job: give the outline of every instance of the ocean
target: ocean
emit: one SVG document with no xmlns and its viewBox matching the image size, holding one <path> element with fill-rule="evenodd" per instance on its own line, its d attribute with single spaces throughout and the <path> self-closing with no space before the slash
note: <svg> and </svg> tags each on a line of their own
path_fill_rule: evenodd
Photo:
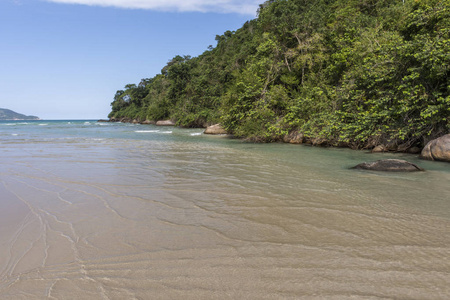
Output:
<svg viewBox="0 0 450 300">
<path fill-rule="evenodd" d="M 450 163 L 420 161 L 417 156 L 404 154 L 373 154 L 363 151 L 284 144 L 253 144 L 223 136 L 203 135 L 203 130 L 116 123 L 99 123 L 94 120 L 0 121 L 0 299 L 450 299 Z M 417 164 L 427 171 L 414 173 L 383 173 L 349 169 L 355 164 L 384 158 L 401 158 Z"/>
</svg>

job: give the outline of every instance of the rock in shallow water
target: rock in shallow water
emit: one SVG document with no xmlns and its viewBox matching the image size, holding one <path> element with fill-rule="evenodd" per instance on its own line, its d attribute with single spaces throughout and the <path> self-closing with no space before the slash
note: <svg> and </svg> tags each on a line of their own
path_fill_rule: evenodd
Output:
<svg viewBox="0 0 450 300">
<path fill-rule="evenodd" d="M 450 133 L 439 138 L 433 140 L 428 143 L 427 144 L 422 151 L 420 157 L 424 159 L 450 162 Z"/>
<path fill-rule="evenodd" d="M 400 172 L 407 172 L 424 171 L 423 169 L 414 164 L 404 160 L 394 159 L 386 159 L 384 160 L 380 160 L 373 162 L 368 162 L 370 163 L 365 162 L 357 165 L 352 169 L 360 169 L 377 171 Z"/>
<path fill-rule="evenodd" d="M 304 137 L 303 133 L 296 131 L 294 131 L 284 137 L 283 140 L 285 143 L 298 144 L 302 144 L 304 141 Z"/>
<path fill-rule="evenodd" d="M 144 121 L 143 121 L 139 124 L 147 125 L 151 125 L 149 124 L 153 125 L 156 125 L 156 121 L 150 120 L 146 120 Z"/>
<path fill-rule="evenodd" d="M 160 120 L 162 121 L 157 121 L 156 124 L 158 126 L 174 126 L 177 124 L 172 120 Z"/>
<path fill-rule="evenodd" d="M 217 124 L 207 127 L 205 131 L 203 132 L 206 134 L 227 134 L 227 132 L 220 124 Z"/>
<path fill-rule="evenodd" d="M 375 148 L 373 148 L 371 152 L 374 153 L 387 152 L 388 150 L 385 145 L 380 145 L 376 146 Z"/>
</svg>

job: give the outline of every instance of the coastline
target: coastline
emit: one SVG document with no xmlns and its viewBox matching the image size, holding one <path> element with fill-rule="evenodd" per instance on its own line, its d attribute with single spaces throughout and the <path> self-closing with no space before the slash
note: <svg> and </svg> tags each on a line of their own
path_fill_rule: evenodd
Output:
<svg viewBox="0 0 450 300">
<path fill-rule="evenodd" d="M 385 143 L 372 143 L 369 147 L 359 148 L 354 146 L 350 143 L 341 143 L 343 142 L 336 143 L 321 137 L 308 137 L 298 131 L 292 131 L 279 140 L 270 142 L 257 140 L 258 139 L 239 138 L 229 133 L 218 133 L 221 135 L 226 135 L 231 138 L 239 139 L 246 142 L 257 143 L 281 143 L 303 145 L 316 147 L 345 148 L 361 151 L 369 151 L 372 153 L 396 153 L 416 155 L 420 155 L 424 147 L 420 148 L 416 146 L 412 146 L 406 143 L 397 142 Z M 176 126 L 182 128 L 182 126 L 177 126 L 173 120 L 171 125 L 161 125 L 157 123 L 162 121 L 146 120 L 142 121 L 137 119 L 119 118 L 121 119 L 110 118 L 112 119 L 101 119 L 96 122 L 125 123 L 162 126 Z M 204 127 L 193 127 L 196 128 L 204 128 L 205 130 L 210 127 L 218 125 L 208 124 L 204 124 Z"/>
</svg>

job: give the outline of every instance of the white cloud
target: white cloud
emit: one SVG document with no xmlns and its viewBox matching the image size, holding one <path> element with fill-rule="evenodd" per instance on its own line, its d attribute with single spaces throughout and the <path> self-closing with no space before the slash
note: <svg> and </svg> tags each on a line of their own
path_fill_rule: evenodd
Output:
<svg viewBox="0 0 450 300">
<path fill-rule="evenodd" d="M 231 13 L 236 13 L 252 15 L 256 15 L 257 6 L 264 0 L 46 0 L 49 2 L 71 4 L 76 4 L 96 6 L 115 7 L 133 9 L 143 9 L 163 11 L 192 12 L 208 12 Z"/>
</svg>

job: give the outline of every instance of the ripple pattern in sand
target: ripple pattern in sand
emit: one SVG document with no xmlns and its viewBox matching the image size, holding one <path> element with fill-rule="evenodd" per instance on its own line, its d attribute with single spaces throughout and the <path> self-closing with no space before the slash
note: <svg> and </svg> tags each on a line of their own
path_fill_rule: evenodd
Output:
<svg viewBox="0 0 450 300">
<path fill-rule="evenodd" d="M 119 144 L 106 140 L 68 143 L 59 141 L 44 147 L 30 143 L 2 148 L 0 175 L 0 294 L 2 299 L 322 299 L 430 299 L 447 299 L 450 295 L 450 219 L 444 215 L 412 205 L 418 201 L 418 194 L 430 192 L 430 186 L 416 184 L 419 179 L 439 186 L 440 190 L 427 196 L 431 206 L 449 195 L 444 185 L 449 175 L 430 173 L 426 175 L 433 178 L 389 177 L 367 174 L 356 177 L 343 168 L 329 171 L 307 167 L 309 163 L 292 163 L 291 155 L 276 157 L 272 152 L 244 146 L 227 147 L 222 144 L 204 144 L 180 142 L 123 141 Z M 403 197 L 411 198 L 411 205 L 405 205 Z"/>
</svg>

